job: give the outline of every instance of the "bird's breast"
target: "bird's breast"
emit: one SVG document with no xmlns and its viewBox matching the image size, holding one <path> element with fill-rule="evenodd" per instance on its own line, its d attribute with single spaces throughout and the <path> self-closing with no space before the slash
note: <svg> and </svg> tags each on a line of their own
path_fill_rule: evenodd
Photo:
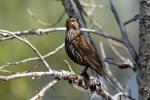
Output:
<svg viewBox="0 0 150 100">
<path fill-rule="evenodd" d="M 70 33 L 68 33 L 65 38 L 65 49 L 67 54 L 72 60 L 78 64 L 83 65 L 87 65 L 85 61 L 83 61 L 83 58 L 80 54 L 77 49 L 74 45 L 73 43 L 77 42 L 76 43 L 81 42 L 77 40 L 79 40 L 79 38 L 77 38 L 73 39 L 74 35 L 71 34 L 71 36 L 68 34 Z"/>
</svg>

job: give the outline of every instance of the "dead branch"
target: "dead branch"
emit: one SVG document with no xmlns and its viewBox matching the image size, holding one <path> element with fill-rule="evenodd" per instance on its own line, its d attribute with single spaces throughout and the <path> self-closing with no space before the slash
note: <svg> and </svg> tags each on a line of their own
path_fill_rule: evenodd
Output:
<svg viewBox="0 0 150 100">
<path fill-rule="evenodd" d="M 131 54 L 134 61 L 133 63 L 136 69 L 138 68 L 137 61 L 138 63 L 138 55 L 133 46 L 128 38 L 128 36 L 124 23 L 122 22 L 117 10 L 114 3 L 114 0 L 109 0 L 111 8 L 112 11 L 116 20 L 122 34 L 122 38 L 130 53 Z"/>
<path fill-rule="evenodd" d="M 22 60 L 14 62 L 9 62 L 4 65 L 0 66 L 0 71 L 3 72 L 4 72 L 4 68 L 8 67 L 8 66 L 21 64 L 26 62 L 31 61 L 40 60 L 40 58 L 38 57 L 32 57 L 34 58 L 29 58 Z M 50 56 L 55 54 L 56 53 L 64 47 L 64 43 L 62 44 L 56 48 L 52 51 L 51 51 L 42 57 L 45 58 L 46 58 Z"/>
<path fill-rule="evenodd" d="M 54 79 L 56 80 L 51 81 L 38 92 L 35 96 L 30 99 L 31 100 L 41 100 L 42 96 L 43 97 L 45 93 L 46 92 L 53 86 L 58 82 L 58 79 Z"/>
<path fill-rule="evenodd" d="M 14 34 L 10 32 L 6 32 L 11 35 L 17 39 L 24 43 L 32 49 L 37 55 L 45 66 L 47 70 L 51 71 L 51 69 L 49 65 L 44 59 L 44 58 L 36 48 L 24 37 L 24 39 L 21 38 Z"/>
<path fill-rule="evenodd" d="M 59 28 L 53 28 L 41 29 L 31 30 L 19 31 L 13 32 L 6 30 L 4 30 L 0 29 L 0 35 L 4 37 L 2 38 L 0 38 L 0 42 L 1 41 L 12 39 L 15 37 L 7 33 L 10 32 L 15 35 L 19 36 L 26 35 L 42 35 L 47 34 L 51 32 L 62 31 L 66 31 L 66 28 L 62 27 L 57 27 Z M 105 32 L 99 32 L 93 29 L 83 28 L 81 28 L 81 31 L 85 32 L 89 32 L 94 34 L 99 35 L 103 37 L 111 39 L 118 42 L 122 43 L 124 42 L 120 39 L 114 37 Z"/>
<path fill-rule="evenodd" d="M 111 78 L 113 80 L 113 84 L 114 83 L 117 85 L 116 88 L 118 91 L 119 93 L 120 91 L 124 92 L 123 86 L 121 85 L 119 81 L 115 78 L 110 70 L 109 66 L 107 62 L 104 62 L 105 68 L 108 74 Z M 106 58 L 106 57 L 104 49 L 102 42 L 99 43 L 100 47 L 103 60 L 104 59 Z M 114 86 L 115 86 L 115 85 L 114 84 Z"/>
<path fill-rule="evenodd" d="M 36 79 L 38 76 L 38 78 L 44 76 L 52 76 L 60 80 L 62 79 L 65 80 L 70 81 L 68 82 L 74 86 L 77 86 L 83 89 L 84 91 L 89 92 L 92 94 L 93 94 L 93 93 L 98 95 L 101 96 L 106 97 L 104 98 L 109 98 L 109 100 L 113 100 L 111 95 L 105 90 L 103 88 L 101 85 L 101 82 L 96 79 L 97 78 L 91 77 L 89 79 L 85 79 L 85 78 L 79 75 L 74 74 L 71 72 L 62 70 L 60 71 L 56 71 L 54 70 L 50 72 L 35 72 L 19 73 L 6 76 L 0 76 L 0 80 L 3 81 L 7 81 L 16 79 L 21 78 L 28 77 L 32 77 L 32 79 Z M 44 91 L 44 92 L 41 93 L 44 93 L 45 91 L 45 88 L 46 89 L 50 89 L 48 88 L 52 85 L 48 84 L 48 85 L 44 87 L 44 90 L 41 91 Z M 37 93 L 36 97 L 38 96 L 40 92 L 38 93 Z M 53 83 L 56 83 L 56 79 L 55 82 Z"/>
</svg>

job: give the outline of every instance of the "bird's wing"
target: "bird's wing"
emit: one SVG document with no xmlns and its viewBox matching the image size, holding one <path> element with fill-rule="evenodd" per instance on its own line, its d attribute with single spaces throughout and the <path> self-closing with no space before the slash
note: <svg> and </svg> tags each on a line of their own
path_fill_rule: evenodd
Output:
<svg viewBox="0 0 150 100">
<path fill-rule="evenodd" d="M 102 76 L 103 76 L 103 69 L 102 64 L 98 56 L 98 54 L 97 54 L 95 49 L 88 43 L 86 39 L 82 37 L 82 35 L 79 36 L 81 37 L 76 37 L 76 40 L 75 38 L 73 42 L 72 40 L 72 43 L 77 52 L 79 52 L 80 56 L 84 59 L 87 64 L 88 62 L 88 65 Z M 80 38 L 81 41 L 79 41 Z"/>
</svg>

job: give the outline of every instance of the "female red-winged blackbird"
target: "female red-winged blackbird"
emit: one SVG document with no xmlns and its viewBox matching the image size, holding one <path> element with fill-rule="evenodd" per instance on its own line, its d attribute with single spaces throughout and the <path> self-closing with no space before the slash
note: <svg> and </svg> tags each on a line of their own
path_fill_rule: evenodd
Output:
<svg viewBox="0 0 150 100">
<path fill-rule="evenodd" d="M 80 24 L 78 19 L 74 17 L 70 17 L 66 22 L 66 28 L 67 28 L 65 40 L 65 48 L 68 55 L 72 60 L 78 64 L 86 66 L 91 68 L 95 70 L 99 75 L 103 77 L 107 80 L 110 81 L 108 80 L 108 76 L 105 72 L 103 68 L 101 60 L 100 60 L 98 55 L 96 51 L 93 46 L 89 43 L 87 39 L 82 33 L 80 29 Z"/>
</svg>

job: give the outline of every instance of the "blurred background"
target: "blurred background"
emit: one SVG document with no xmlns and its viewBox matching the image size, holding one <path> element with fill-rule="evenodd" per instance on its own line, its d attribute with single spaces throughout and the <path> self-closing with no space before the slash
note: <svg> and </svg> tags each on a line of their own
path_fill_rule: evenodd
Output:
<svg viewBox="0 0 150 100">
<path fill-rule="evenodd" d="M 49 28 L 50 25 L 56 22 L 56 21 L 61 15 L 64 11 L 64 8 L 59 0 L 4 0 L 0 0 L 0 29 L 12 31 L 21 31 L 30 29 L 45 28 Z M 33 80 L 32 78 L 28 78 L 18 79 L 6 82 L 0 82 L 0 94 L 1 100 L 26 100 L 35 95 L 38 90 L 49 82 L 52 77 L 43 77 Z M 17 61 L 36 56 L 34 52 L 28 47 L 26 45 L 15 39 L 12 40 L 0 41 L 0 67 L 8 62 L 12 62 Z M 120 32 L 117 25 L 112 13 L 110 9 L 108 0 L 95 0 L 96 4 L 105 6 L 101 9 L 97 7 L 93 14 L 93 19 L 101 25 L 103 30 L 116 37 L 121 37 Z M 46 100 L 85 100 L 89 99 L 89 95 L 76 89 L 71 86 L 65 81 L 60 81 L 55 87 L 50 89 L 46 94 L 43 99 Z M 43 55 L 53 50 L 58 46 L 62 44 L 64 41 L 65 32 L 59 32 L 51 32 L 46 35 L 34 36 L 25 36 Z M 131 87 L 131 95 L 137 99 L 137 89 L 136 82 L 135 73 L 130 69 L 121 70 L 115 66 L 110 66 L 113 73 L 119 81 L 125 88 L 127 85 L 127 90 Z M 77 65 L 70 60 L 67 56 L 65 52 L 64 48 L 59 51 L 54 55 L 51 56 L 46 59 L 52 68 L 56 70 L 63 70 L 61 69 L 69 70 L 64 60 L 65 58 L 69 62 L 71 66 L 76 73 L 79 73 L 82 67 L 75 67 L 80 65 Z M 125 21 L 129 19 L 138 13 L 139 9 L 138 0 L 115 0 L 115 3 L 123 21 Z M 14 72 L 33 71 L 41 71 L 45 70 L 41 61 L 33 61 L 6 68 L 10 71 Z M 137 51 L 138 51 L 138 22 L 134 22 L 126 26 L 128 34 L 130 39 Z M 113 58 L 117 59 L 116 55 L 112 51 L 109 46 L 105 38 L 95 35 L 91 34 L 91 35 L 98 47 L 99 41 L 101 41 L 104 43 L 106 55 Z M 54 27 L 64 27 L 67 17 L 66 13 L 63 19 Z M 123 56 L 131 58 L 127 51 L 122 49 L 118 49 Z M 39 23 L 30 15 L 31 11 L 34 15 L 34 16 L 47 24 L 43 25 Z M 85 3 L 90 4 L 89 0 L 80 0 Z M 92 28 L 91 23 L 87 22 L 88 28 Z M 84 7 L 87 12 L 91 7 Z M 0 72 L 1 75 L 7 75 L 9 74 Z M 92 99 L 96 100 L 96 98 Z"/>
</svg>

